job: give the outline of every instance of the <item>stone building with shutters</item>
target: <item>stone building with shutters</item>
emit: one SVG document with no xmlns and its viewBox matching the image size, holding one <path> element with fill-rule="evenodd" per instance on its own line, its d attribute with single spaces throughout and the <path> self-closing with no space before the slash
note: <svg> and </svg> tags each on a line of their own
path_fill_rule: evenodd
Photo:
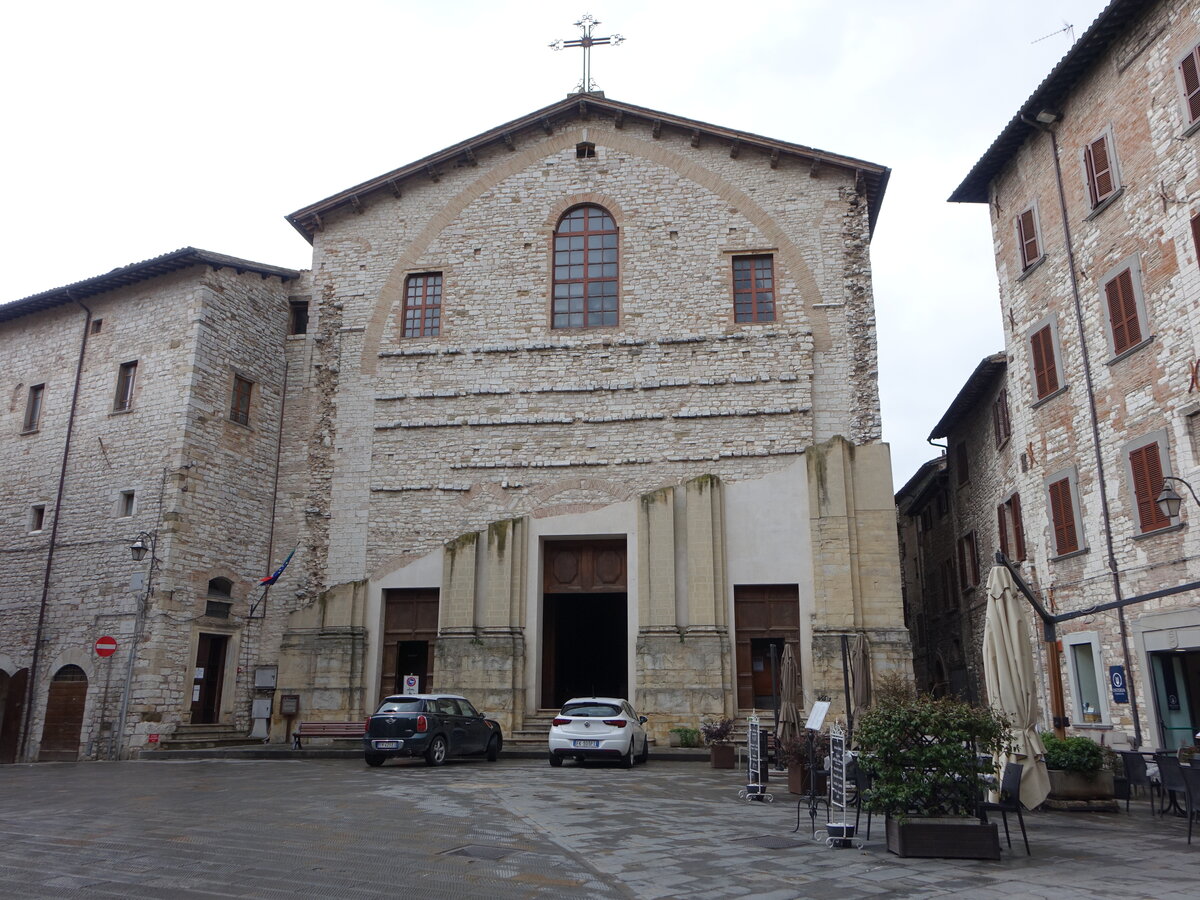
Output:
<svg viewBox="0 0 1200 900">
<path fill-rule="evenodd" d="M 233 638 L 207 653 L 235 676 L 218 722 L 244 735 L 253 700 L 272 700 L 271 740 L 284 740 L 296 720 L 356 720 L 413 674 L 423 689 L 462 691 L 513 734 L 573 694 L 627 695 L 663 741 L 672 726 L 771 708 L 771 656 L 790 644 L 798 654 L 802 697 L 843 697 L 842 635 L 866 634 L 875 670 L 910 669 L 909 643 L 902 617 L 889 456 L 881 440 L 869 245 L 890 172 L 872 163 L 626 104 L 592 93 L 575 95 L 295 212 L 287 218 L 313 245 L 313 268 L 277 292 L 275 361 L 287 410 L 250 403 L 250 415 L 276 421 L 277 448 L 245 448 L 271 498 L 273 539 L 255 545 L 259 560 L 298 552 L 262 605 L 252 581 L 269 566 L 213 568 L 214 543 L 203 571 L 231 581 Z M 188 674 L 203 667 L 191 647 L 169 665 L 138 667 L 165 692 L 128 710 L 134 750 L 156 732 L 166 741 L 192 727 Z M 288 302 L 307 311 L 306 333 L 287 337 Z M 269 668 L 275 688 L 256 689 L 248 673 Z M 299 706 L 291 717 L 280 706 L 285 695 Z"/>
<path fill-rule="evenodd" d="M 1197 330 L 1200 308 L 1200 2 L 1112 2 L 1018 111 L 950 198 L 954 201 L 987 204 L 992 223 L 1005 343 L 1006 369 L 987 391 L 972 378 L 973 409 L 953 407 L 934 434 L 948 438 L 946 486 L 957 523 L 953 538 L 960 543 L 972 531 L 985 570 L 998 548 L 1006 551 L 1049 614 L 1058 616 L 1057 641 L 1044 643 L 1040 626 L 1034 636 L 1045 678 L 1041 699 L 1046 725 L 1061 724 L 1109 743 L 1172 748 L 1191 743 L 1200 725 L 1200 613 L 1193 584 L 1200 579 L 1200 538 L 1190 524 L 1200 512 L 1192 487 L 1200 486 L 1200 386 Z M 1185 498 L 1178 515 L 1165 514 L 1156 501 L 1166 483 Z M 963 611 L 977 603 L 966 590 L 958 596 Z M 1006 416 L 993 415 L 1002 390 Z"/>
</svg>

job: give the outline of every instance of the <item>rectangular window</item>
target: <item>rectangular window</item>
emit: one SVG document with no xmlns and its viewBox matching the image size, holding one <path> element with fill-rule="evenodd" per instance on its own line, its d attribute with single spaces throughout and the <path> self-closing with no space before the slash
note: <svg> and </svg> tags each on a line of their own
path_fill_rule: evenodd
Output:
<svg viewBox="0 0 1200 900">
<path fill-rule="evenodd" d="M 39 427 L 45 384 L 40 384 L 29 387 L 25 414 L 22 431 L 27 432 L 37 431 Z"/>
<path fill-rule="evenodd" d="M 1192 217 L 1191 226 L 1194 248 L 1197 255 L 1198 264 L 1200 264 L 1200 213 Z"/>
<path fill-rule="evenodd" d="M 1002 388 L 993 402 L 992 410 L 996 446 L 999 450 L 1009 439 L 1012 433 L 1010 415 L 1006 388 Z"/>
<path fill-rule="evenodd" d="M 1080 547 L 1077 508 L 1075 500 L 1075 490 L 1072 476 L 1068 474 L 1048 481 L 1049 508 L 1054 536 L 1055 556 L 1061 556 L 1078 551 Z"/>
<path fill-rule="evenodd" d="M 307 333 L 309 316 L 309 298 L 289 298 L 289 335 L 303 335 Z"/>
<path fill-rule="evenodd" d="M 1112 350 L 1115 356 L 1141 343 L 1143 338 L 1140 296 L 1140 278 L 1135 278 L 1134 267 L 1126 267 L 1105 281 L 1104 290 L 1108 313 L 1109 334 Z"/>
<path fill-rule="evenodd" d="M 113 411 L 122 411 L 129 410 L 132 406 L 138 361 L 132 361 L 121 364 L 118 375 Z"/>
<path fill-rule="evenodd" d="M 29 526 L 29 532 L 39 532 L 43 530 L 45 526 L 45 510 L 46 508 L 44 504 L 37 504 L 30 507 Z"/>
<path fill-rule="evenodd" d="M 90 332 L 92 335 L 101 333 L 103 325 L 103 319 L 96 319 L 91 322 Z"/>
<path fill-rule="evenodd" d="M 130 517 L 134 515 L 135 509 L 135 492 L 131 490 L 121 492 L 118 499 L 118 517 Z"/>
<path fill-rule="evenodd" d="M 1014 493 L 1006 500 L 1000 503 L 997 508 L 998 529 L 1001 552 L 1009 559 L 1020 562 L 1026 559 L 1025 539 L 1024 535 L 1019 493 Z"/>
<path fill-rule="evenodd" d="M 775 320 L 773 257 L 769 255 L 733 257 L 734 302 L 736 322 L 767 322 Z"/>
<path fill-rule="evenodd" d="M 403 337 L 437 337 L 440 333 L 441 304 L 443 283 L 442 272 L 409 275 L 406 280 L 404 309 L 403 314 Z"/>
<path fill-rule="evenodd" d="M 936 501 L 937 511 L 939 518 L 943 518 L 949 513 L 949 496 L 947 491 L 943 489 L 938 492 Z"/>
<path fill-rule="evenodd" d="M 1069 635 L 1065 640 L 1071 651 L 1068 656 L 1074 705 L 1075 724 L 1102 724 L 1105 718 L 1104 700 L 1100 688 L 1098 640 L 1093 633 Z"/>
<path fill-rule="evenodd" d="M 1129 471 L 1134 499 L 1137 510 L 1138 532 L 1144 534 L 1172 525 L 1172 520 L 1161 512 L 1156 501 L 1163 488 L 1164 480 L 1163 461 L 1160 443 L 1156 440 L 1128 450 Z"/>
<path fill-rule="evenodd" d="M 231 421 L 248 426 L 249 420 L 253 382 L 240 376 L 234 375 L 230 412 Z"/>
<path fill-rule="evenodd" d="M 1189 125 L 1200 120 L 1200 46 L 1192 48 L 1179 64 L 1177 71 L 1185 109 L 1185 122 Z"/>
<path fill-rule="evenodd" d="M 1035 208 L 1031 207 L 1020 214 L 1016 219 L 1017 236 L 1021 254 L 1022 268 L 1027 269 L 1041 257 L 1040 243 L 1038 233 L 1038 225 Z"/>
<path fill-rule="evenodd" d="M 1098 206 L 1114 194 L 1120 186 L 1112 144 L 1112 135 L 1109 129 L 1103 134 L 1088 144 L 1084 150 L 1084 164 L 1091 205 L 1093 209 Z"/>
<path fill-rule="evenodd" d="M 928 505 L 921 510 L 919 518 L 920 528 L 921 532 L 927 532 L 931 530 L 933 521 L 931 508 Z"/>
<path fill-rule="evenodd" d="M 956 482 L 959 487 L 968 483 L 970 479 L 969 474 L 969 463 L 967 445 L 965 441 L 956 444 L 955 464 L 956 478 Z"/>
<path fill-rule="evenodd" d="M 1052 325 L 1048 324 L 1030 335 L 1031 353 L 1035 384 L 1035 394 L 1038 400 L 1044 398 L 1056 392 L 1060 385 L 1058 373 L 1057 352 L 1056 343 Z"/>
<path fill-rule="evenodd" d="M 962 592 L 979 584 L 977 548 L 975 531 L 973 531 L 959 538 L 958 545 L 959 587 Z"/>
</svg>

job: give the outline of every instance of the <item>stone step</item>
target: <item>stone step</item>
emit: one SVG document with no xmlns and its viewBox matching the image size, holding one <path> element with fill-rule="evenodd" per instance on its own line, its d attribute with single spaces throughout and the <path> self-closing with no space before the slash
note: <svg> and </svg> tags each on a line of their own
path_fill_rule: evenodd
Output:
<svg viewBox="0 0 1200 900">
<path fill-rule="evenodd" d="M 245 734 L 243 730 L 228 725 L 212 724 L 182 724 L 177 726 L 173 734 L 162 739 L 159 745 L 162 750 L 203 749 L 237 746 L 257 743 Z"/>
</svg>

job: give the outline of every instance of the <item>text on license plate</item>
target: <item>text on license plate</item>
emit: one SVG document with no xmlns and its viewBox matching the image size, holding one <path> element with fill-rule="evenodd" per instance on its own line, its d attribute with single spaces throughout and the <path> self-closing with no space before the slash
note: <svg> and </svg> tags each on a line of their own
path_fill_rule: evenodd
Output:
<svg viewBox="0 0 1200 900">
<path fill-rule="evenodd" d="M 572 743 L 573 747 L 580 748 L 598 748 L 599 742 L 598 740 L 573 740 Z"/>
<path fill-rule="evenodd" d="M 393 740 L 376 740 L 374 743 L 374 747 L 381 750 L 390 749 L 399 749 L 403 746 L 403 741 Z"/>
</svg>

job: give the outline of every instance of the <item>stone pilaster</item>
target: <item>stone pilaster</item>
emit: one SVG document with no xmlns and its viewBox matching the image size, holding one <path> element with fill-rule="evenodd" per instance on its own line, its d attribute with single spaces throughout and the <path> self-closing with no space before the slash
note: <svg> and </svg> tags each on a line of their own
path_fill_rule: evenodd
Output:
<svg viewBox="0 0 1200 900">
<path fill-rule="evenodd" d="M 689 629 L 725 629 L 727 625 L 723 492 L 722 482 L 716 476 L 705 475 L 684 483 L 687 548 L 687 596 Z"/>
<path fill-rule="evenodd" d="M 479 533 L 469 532 L 444 544 L 440 612 L 439 635 L 460 634 L 474 635 L 476 622 L 476 562 Z"/>
<path fill-rule="evenodd" d="M 674 488 L 667 487 L 641 496 L 638 514 L 638 593 L 640 630 L 675 629 L 677 624 L 675 607 L 676 597 L 674 495 Z"/>
</svg>

